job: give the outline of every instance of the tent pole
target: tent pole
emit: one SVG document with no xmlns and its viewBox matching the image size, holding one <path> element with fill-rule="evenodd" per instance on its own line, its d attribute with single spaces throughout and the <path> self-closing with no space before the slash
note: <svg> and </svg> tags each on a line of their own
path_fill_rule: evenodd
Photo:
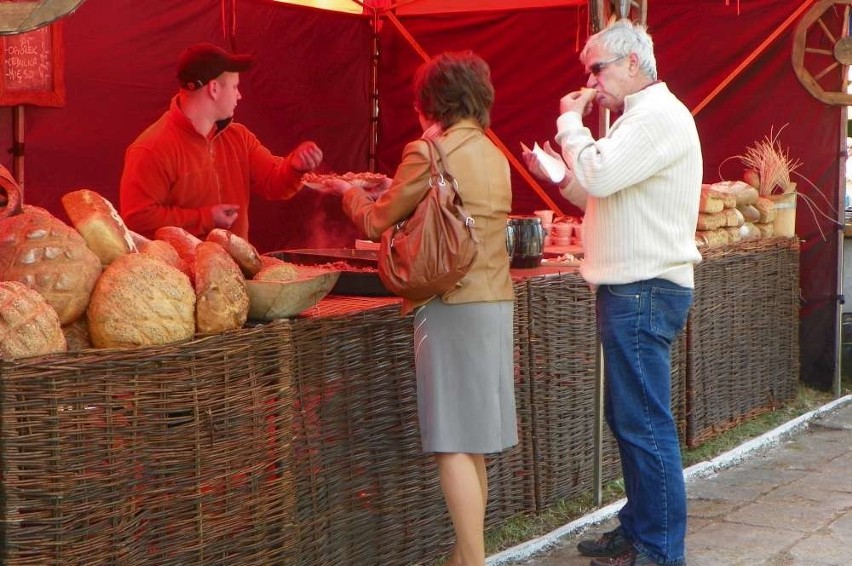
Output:
<svg viewBox="0 0 852 566">
<path fill-rule="evenodd" d="M 13 146 L 12 150 L 13 158 L 13 173 L 22 193 L 21 197 L 23 200 L 24 182 L 24 107 L 21 103 L 12 107 L 13 119 Z"/>
<path fill-rule="evenodd" d="M 780 35 L 797 20 L 800 15 L 817 0 L 803 0 L 802 5 L 794 12 L 750 54 L 703 100 L 691 111 L 694 117 L 723 90 L 765 50 Z"/>
<path fill-rule="evenodd" d="M 845 162 L 849 159 L 847 145 L 848 107 L 843 107 L 841 114 L 841 142 L 840 154 L 845 159 L 839 159 L 838 178 L 839 188 L 837 202 L 838 215 L 836 232 L 838 241 L 837 262 L 838 269 L 836 279 L 836 324 L 835 347 L 835 358 L 833 382 L 833 393 L 835 398 L 840 398 L 842 394 L 841 384 L 842 376 L 843 327 L 842 321 L 843 317 L 843 306 L 845 301 L 844 292 L 844 257 L 845 223 L 845 199 L 846 187 Z"/>
<path fill-rule="evenodd" d="M 377 166 L 378 133 L 379 109 L 378 70 L 380 54 L 380 46 L 379 29 L 380 21 L 377 9 L 372 11 L 372 25 L 373 29 L 371 63 L 370 105 L 371 107 L 369 153 L 368 158 L 368 171 L 375 171 Z"/>
<path fill-rule="evenodd" d="M 491 140 L 501 151 L 515 170 L 519 173 L 546 205 L 558 215 L 563 216 L 564 214 L 556 202 L 543 190 L 539 184 L 514 155 L 508 149 L 492 130 L 491 128 L 487 128 L 486 133 Z M 385 10 L 384 14 L 411 46 L 426 63 L 430 60 L 430 56 L 407 30 L 393 13 Z"/>
</svg>

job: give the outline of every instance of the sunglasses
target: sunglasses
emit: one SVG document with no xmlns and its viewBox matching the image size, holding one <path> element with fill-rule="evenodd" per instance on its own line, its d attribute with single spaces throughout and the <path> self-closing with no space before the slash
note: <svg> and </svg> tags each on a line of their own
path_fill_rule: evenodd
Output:
<svg viewBox="0 0 852 566">
<path fill-rule="evenodd" d="M 589 74 L 596 76 L 600 74 L 607 66 L 611 64 L 627 57 L 627 55 L 622 55 L 606 61 L 598 62 L 594 63 L 588 67 Z"/>
</svg>

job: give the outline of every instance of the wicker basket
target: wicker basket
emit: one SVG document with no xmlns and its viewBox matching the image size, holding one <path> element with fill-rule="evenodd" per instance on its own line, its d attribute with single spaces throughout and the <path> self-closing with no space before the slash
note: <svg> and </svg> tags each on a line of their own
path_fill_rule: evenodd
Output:
<svg viewBox="0 0 852 566">
<path fill-rule="evenodd" d="M 696 295 L 688 326 L 688 380 L 687 395 L 688 413 L 687 444 L 694 448 L 722 432 L 760 413 L 773 409 L 796 397 L 799 375 L 799 248 L 797 239 L 773 238 L 706 250 L 703 262 L 696 267 Z"/>
<path fill-rule="evenodd" d="M 284 564 L 296 545 L 292 475 L 286 465 L 291 459 L 290 431 L 291 407 L 288 366 L 279 363 L 290 357 L 287 325 L 275 324 L 260 328 L 246 329 L 176 345 L 129 350 L 102 350 L 1 363 L 3 564 L 67 565 L 72 564 Z"/>
</svg>

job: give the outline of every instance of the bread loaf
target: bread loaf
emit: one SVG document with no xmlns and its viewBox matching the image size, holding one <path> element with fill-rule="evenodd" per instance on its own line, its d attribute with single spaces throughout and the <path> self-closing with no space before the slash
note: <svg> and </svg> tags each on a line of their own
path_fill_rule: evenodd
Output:
<svg viewBox="0 0 852 566">
<path fill-rule="evenodd" d="M 270 256 L 261 256 L 263 267 L 253 278 L 254 280 L 267 281 L 291 281 L 299 278 L 299 269 L 295 265 Z"/>
<path fill-rule="evenodd" d="M 698 217 L 697 226 L 697 230 L 715 230 L 726 225 L 727 219 L 723 211 L 718 213 L 711 214 L 703 213 L 699 213 Z"/>
<path fill-rule="evenodd" d="M 246 240 L 227 230 L 218 228 L 212 230 L 207 237 L 207 241 L 214 242 L 222 246 L 228 254 L 232 257 L 239 267 L 246 278 L 251 278 L 261 270 L 262 266 L 260 256 L 256 249 Z"/>
<path fill-rule="evenodd" d="M 216 242 L 202 242 L 196 249 L 195 278 L 196 306 L 196 330 L 200 333 L 215 333 L 241 328 L 248 318 L 249 300 L 246 290 L 244 277 L 237 264 L 228 252 Z"/>
<path fill-rule="evenodd" d="M 22 195 L 20 187 L 9 171 L 0 164 L 0 218 L 16 215 L 20 213 L 22 206 Z"/>
<path fill-rule="evenodd" d="M 772 223 L 775 219 L 777 215 L 777 211 L 774 202 L 768 198 L 760 197 L 754 204 L 760 215 L 758 223 L 765 224 Z"/>
<path fill-rule="evenodd" d="M 703 185 L 701 192 L 699 211 L 705 213 L 711 214 L 721 212 L 724 208 L 724 203 L 722 199 L 716 196 L 712 195 L 708 188 L 708 185 Z"/>
<path fill-rule="evenodd" d="M 96 192 L 88 189 L 82 189 L 64 194 L 61 199 L 62 204 L 72 224 L 83 237 L 89 247 L 100 258 L 102 265 L 108 265 L 120 255 L 137 251 L 137 247 L 131 237 L 130 232 L 114 207 L 109 201 Z"/>
<path fill-rule="evenodd" d="M 154 235 L 156 240 L 163 240 L 169 242 L 175 249 L 181 258 L 185 260 L 189 265 L 193 265 L 195 261 L 195 249 L 202 241 L 182 228 L 171 226 L 157 228 Z"/>
<path fill-rule="evenodd" d="M 756 207 L 752 203 L 747 205 L 741 205 L 736 208 L 742 213 L 745 222 L 758 222 L 760 219 L 760 213 Z"/>
<path fill-rule="evenodd" d="M 62 331 L 65 337 L 67 344 L 67 351 L 72 352 L 76 352 L 91 348 L 93 347 L 89 334 L 87 321 L 85 315 L 77 320 L 70 324 L 62 327 Z"/>
<path fill-rule="evenodd" d="M 10 281 L 0 281 L 0 359 L 12 359 L 63 352 L 66 350 L 66 341 L 62 332 L 58 316 L 41 295 L 20 282 Z"/>
<path fill-rule="evenodd" d="M 774 225 L 771 223 L 755 223 L 754 226 L 759 230 L 761 238 L 770 238 L 774 236 Z"/>
<path fill-rule="evenodd" d="M 60 324 L 70 324 L 85 312 L 89 298 L 102 269 L 101 262 L 97 255 L 89 248 L 81 235 L 43 209 L 25 206 L 22 213 L 0 220 L 0 280 L 19 281 L 41 294 L 59 316 Z"/>
<path fill-rule="evenodd" d="M 164 240 L 150 240 L 142 244 L 139 249 L 139 253 L 152 257 L 180 270 L 190 277 L 191 269 L 180 256 L 175 248 L 168 242 Z"/>
<path fill-rule="evenodd" d="M 95 287 L 87 313 L 90 336 L 95 347 L 128 347 L 163 344 L 189 339 L 195 333 L 195 293 L 188 277 L 177 269 L 149 256 L 139 253 L 122 255 L 106 268 Z"/>
</svg>

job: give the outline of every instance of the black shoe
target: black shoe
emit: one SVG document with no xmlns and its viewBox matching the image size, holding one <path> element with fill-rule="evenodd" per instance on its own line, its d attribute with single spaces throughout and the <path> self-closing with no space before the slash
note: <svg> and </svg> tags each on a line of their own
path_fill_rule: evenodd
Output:
<svg viewBox="0 0 852 566">
<path fill-rule="evenodd" d="M 633 549 L 632 542 L 624 536 L 620 528 L 604 533 L 597 540 L 583 540 L 578 543 L 577 548 L 582 555 L 592 557 L 615 557 L 625 552 Z"/>
<path fill-rule="evenodd" d="M 631 544 L 631 548 L 614 557 L 595 559 L 591 560 L 590 566 L 655 566 L 659 564 L 646 556 L 638 552 Z"/>
</svg>

